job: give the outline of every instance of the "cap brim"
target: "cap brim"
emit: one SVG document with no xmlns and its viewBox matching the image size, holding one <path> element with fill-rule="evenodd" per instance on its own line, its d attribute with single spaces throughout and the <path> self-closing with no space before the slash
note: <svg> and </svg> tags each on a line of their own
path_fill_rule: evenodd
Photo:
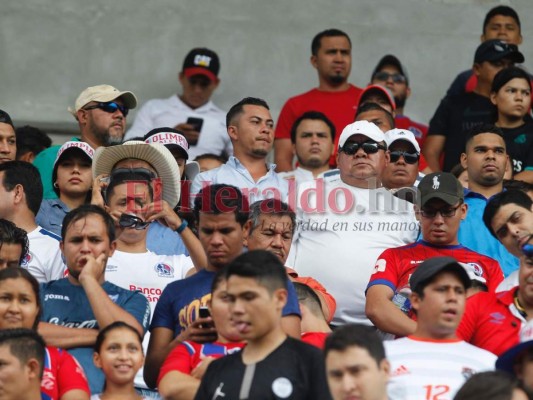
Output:
<svg viewBox="0 0 533 400">
<path fill-rule="evenodd" d="M 218 79 L 216 75 L 211 71 L 205 68 L 201 67 L 192 67 L 190 68 L 186 68 L 184 71 L 184 75 L 188 78 L 190 78 L 196 75 L 201 75 L 205 76 L 214 82 Z"/>
<path fill-rule="evenodd" d="M 505 371 L 511 374 L 515 375 L 514 366 L 516 357 L 521 353 L 529 348 L 533 348 L 533 339 L 516 345 L 512 347 L 500 355 L 497 360 L 495 364 L 496 369 Z"/>
<path fill-rule="evenodd" d="M 149 144 L 139 141 L 131 141 L 123 144 L 109 147 L 99 147 L 95 152 L 92 167 L 93 178 L 103 174 L 109 174 L 118 161 L 130 158 L 144 160 L 153 166 L 162 181 L 163 185 L 162 195 L 164 200 L 168 202 L 171 207 L 175 207 L 179 201 L 180 197 L 180 182 L 179 167 L 171 153 L 165 146 L 158 144 Z"/>
<path fill-rule="evenodd" d="M 420 146 L 416 140 L 412 141 L 409 139 L 402 137 L 398 137 L 391 142 L 386 145 L 390 148 L 392 145 L 393 144 L 399 141 L 403 141 L 408 143 L 413 147 L 416 152 L 420 154 L 421 151 Z"/>
</svg>

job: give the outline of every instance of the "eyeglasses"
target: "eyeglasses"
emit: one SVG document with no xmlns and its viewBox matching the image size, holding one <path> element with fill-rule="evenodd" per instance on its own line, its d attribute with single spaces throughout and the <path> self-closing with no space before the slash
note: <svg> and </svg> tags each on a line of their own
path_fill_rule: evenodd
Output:
<svg viewBox="0 0 533 400">
<path fill-rule="evenodd" d="M 412 153 L 404 151 L 391 151 L 390 154 L 390 160 L 392 163 L 396 163 L 402 156 L 407 164 L 414 164 L 418 162 L 420 157 L 418 153 Z"/>
<path fill-rule="evenodd" d="M 424 217 L 427 218 L 435 218 L 438 212 L 443 218 L 449 218 L 455 216 L 457 209 L 461 207 L 462 203 L 459 204 L 459 205 L 455 207 L 451 207 L 438 210 L 436 210 L 420 209 L 419 213 Z"/>
<path fill-rule="evenodd" d="M 393 73 L 393 74 L 383 71 L 379 72 L 378 72 L 374 75 L 373 79 L 380 81 L 388 81 L 390 77 L 394 83 L 406 83 L 406 79 L 405 76 L 399 73 Z"/>
<path fill-rule="evenodd" d="M 129 112 L 128 108 L 119 104 L 115 102 L 100 102 L 95 105 L 82 108 L 88 110 L 96 109 L 100 109 L 108 113 L 113 113 L 119 110 L 123 115 L 125 117 L 127 116 Z"/>
<path fill-rule="evenodd" d="M 377 153 L 380 149 L 382 150 L 386 150 L 386 147 L 375 142 L 365 142 L 361 143 L 355 142 L 346 142 L 340 150 L 348 155 L 353 155 L 361 148 L 367 154 L 373 154 Z"/>
<path fill-rule="evenodd" d="M 144 221 L 140 218 L 134 215 L 128 214 L 121 214 L 119 221 L 119 223 L 120 227 L 125 228 L 133 228 L 137 230 L 142 230 L 146 228 L 152 222 L 146 222 Z"/>
</svg>

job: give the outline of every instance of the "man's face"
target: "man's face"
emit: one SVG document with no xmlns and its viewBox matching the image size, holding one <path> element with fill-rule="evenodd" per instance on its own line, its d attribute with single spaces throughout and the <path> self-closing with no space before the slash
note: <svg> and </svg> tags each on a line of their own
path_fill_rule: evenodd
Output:
<svg viewBox="0 0 533 400">
<path fill-rule="evenodd" d="M 522 120 L 529 110 L 531 105 L 531 91 L 529 82 L 521 78 L 514 78 L 508 82 L 496 93 L 491 93 L 491 102 L 496 105 L 498 109 L 498 113 L 510 119 L 520 121 Z"/>
<path fill-rule="evenodd" d="M 242 252 L 243 242 L 243 227 L 238 223 L 234 212 L 215 214 L 200 212 L 199 214 L 198 229 L 199 239 L 206 254 L 208 259 L 208 264 L 215 269 L 223 268 Z"/>
<path fill-rule="evenodd" d="M 287 215 L 281 216 L 270 214 L 262 214 L 259 218 L 259 225 L 250 233 L 252 226 L 252 221 L 248 221 L 245 226 L 244 244 L 250 250 L 266 250 L 271 252 L 278 257 L 282 264 L 285 264 L 291 246 L 293 234 L 291 229 L 293 228 L 291 218 Z"/>
<path fill-rule="evenodd" d="M 383 360 L 378 364 L 376 360 L 372 358 L 366 349 L 355 346 L 351 346 L 342 351 L 334 350 L 329 351 L 325 360 L 328 383 L 331 394 L 334 400 L 346 400 L 350 399 L 369 400 L 383 400 L 387 398 L 386 389 L 390 369 L 390 365 L 387 360 Z"/>
<path fill-rule="evenodd" d="M 411 296 L 411 306 L 417 311 L 418 329 L 427 337 L 437 339 L 443 339 L 455 337 L 455 332 L 464 312 L 466 297 L 466 291 L 462 282 L 456 273 L 447 271 L 443 271 L 436 276 L 423 290 L 424 295 L 422 299 L 418 294 L 413 292 Z"/>
<path fill-rule="evenodd" d="M 86 263 L 86 257 L 90 255 L 96 258 L 102 254 L 105 256 L 104 262 L 113 254 L 116 247 L 116 242 L 110 242 L 106 226 L 102 217 L 95 214 L 89 214 L 86 217 L 71 223 L 67 228 L 64 240 L 60 242 L 60 247 L 64 257 L 69 273 L 69 279 L 73 278 L 77 280 Z"/>
<path fill-rule="evenodd" d="M 7 191 L 4 186 L 4 180 L 5 172 L 1 170 L 0 175 L 0 218 L 11 220 L 12 218 L 12 213 L 15 201 L 15 198 L 17 194 L 16 187 L 12 191 Z"/>
<path fill-rule="evenodd" d="M 423 238 L 430 243 L 437 245 L 454 245 L 458 244 L 457 236 L 461 221 L 466 218 L 467 204 L 458 202 L 452 206 L 440 199 L 432 199 L 422 206 L 420 212 L 416 212 L 417 218 L 420 222 Z M 451 216 L 444 216 L 441 214 L 449 215 Z"/>
<path fill-rule="evenodd" d="M 519 290 L 518 294 L 520 302 L 529 306 L 533 305 L 533 258 L 526 257 L 525 255 L 520 256 L 519 277 Z"/>
<path fill-rule="evenodd" d="M 337 164 L 344 182 L 345 181 L 354 179 L 357 180 L 368 180 L 373 178 L 378 179 L 380 178 L 385 166 L 385 151 L 381 149 L 376 153 L 368 154 L 360 147 L 354 155 L 348 155 L 343 151 L 339 151 L 337 157 Z M 346 143 L 352 142 L 361 144 L 365 142 L 374 142 L 366 136 L 359 134 L 350 137 Z"/>
<path fill-rule="evenodd" d="M 492 133 L 482 133 L 473 137 L 466 147 L 466 153 L 461 154 L 461 162 L 464 168 L 468 171 L 469 181 L 469 186 L 473 183 L 486 187 L 490 187 L 502 182 L 506 169 L 508 157 L 506 150 L 505 143 L 502 137 Z"/>
<path fill-rule="evenodd" d="M 182 101 L 192 109 L 196 109 L 202 106 L 208 102 L 216 88 L 218 87 L 219 81 L 213 81 L 203 75 L 195 75 L 189 78 L 187 78 L 183 73 L 179 73 L 179 80 L 182 86 L 182 94 L 180 97 Z"/>
<path fill-rule="evenodd" d="M 477 75 L 478 81 L 482 82 L 489 86 L 492 85 L 493 80 L 496 74 L 503 69 L 513 66 L 515 63 L 508 59 L 502 59 L 495 61 L 485 61 L 481 63 L 475 63 L 473 67 L 474 74 Z"/>
<path fill-rule="evenodd" d="M 227 285 L 227 293 L 230 311 L 232 320 L 243 340 L 259 340 L 276 328 L 276 324 L 280 324 L 281 318 L 281 311 L 286 302 L 287 291 L 284 289 L 279 289 L 271 293 L 254 278 L 242 277 L 234 275 L 229 277 Z"/>
<path fill-rule="evenodd" d="M 323 37 L 320 42 L 320 47 L 316 55 L 311 56 L 311 63 L 317 70 L 320 77 L 331 84 L 338 85 L 346 82 L 351 70 L 351 46 L 349 40 L 344 36 L 336 36 L 332 37 Z"/>
<path fill-rule="evenodd" d="M 299 164 L 303 167 L 309 169 L 314 169 L 322 167 L 328 164 L 334 145 L 329 127 L 326 123 L 320 120 L 314 120 L 309 119 L 301 121 L 296 132 L 296 140 L 293 146 L 293 150 L 297 157 Z"/>
<path fill-rule="evenodd" d="M 509 16 L 500 15 L 496 15 L 490 19 L 484 30 L 481 40 L 482 42 L 494 39 L 499 39 L 511 44 L 520 45 L 522 41 L 522 37 L 520 33 L 520 29 L 515 19 Z"/>
<path fill-rule="evenodd" d="M 17 243 L 2 243 L 0 246 L 0 270 L 7 268 L 12 268 L 20 266 L 20 258 L 22 254 L 22 246 Z"/>
<path fill-rule="evenodd" d="M 265 158 L 272 148 L 274 139 L 274 124 L 269 110 L 261 106 L 251 105 L 243 105 L 243 111 L 228 128 L 228 132 L 233 142 L 235 153 L 242 153 L 255 158 Z"/>
<path fill-rule="evenodd" d="M 86 126 L 84 133 L 89 136 L 100 146 L 108 146 L 114 144 L 120 144 L 122 141 L 124 136 L 126 124 L 126 118 L 118 108 L 117 108 L 115 112 L 110 113 L 98 108 L 88 110 L 82 109 L 78 112 L 78 118 L 83 125 Z M 99 104 L 96 102 L 91 102 L 84 106 L 84 108 Z M 112 101 L 123 106 L 122 99 L 116 99 Z"/>
<path fill-rule="evenodd" d="M 17 149 L 16 144 L 16 137 L 15 132 L 12 126 L 8 124 L 4 123 L 0 123 L 0 163 L 2 163 L 15 160 L 16 152 Z"/>
<path fill-rule="evenodd" d="M 412 186 L 418 177 L 418 167 L 420 163 L 416 162 L 413 164 L 407 163 L 404 155 L 400 155 L 398 159 L 394 162 L 391 160 L 398 156 L 398 152 L 407 152 L 411 154 L 417 154 L 416 150 L 412 144 L 404 140 L 398 140 L 393 142 L 389 148 L 389 155 L 384 169 L 382 178 L 383 184 L 386 188 L 398 188 Z"/>
<path fill-rule="evenodd" d="M 385 65 L 373 76 L 371 83 L 387 87 L 392 93 L 397 107 L 402 108 L 410 94 L 410 89 L 407 85 L 405 77 L 401 73 L 395 66 L 389 65 Z"/>
<path fill-rule="evenodd" d="M 27 365 L 22 364 L 19 359 L 12 354 L 8 345 L 2 345 L 0 348 L 0 398 L 7 400 L 15 400 L 25 398 L 31 380 L 35 382 L 39 382 L 38 377 L 38 369 L 29 365 L 30 361 L 37 362 L 35 359 L 29 360 Z"/>
<path fill-rule="evenodd" d="M 374 123 L 381 131 L 386 132 L 394 128 L 391 124 L 385 113 L 387 111 L 375 110 L 369 110 L 358 115 L 355 121 L 365 120 Z"/>
<path fill-rule="evenodd" d="M 528 242 L 529 237 L 533 232 L 533 210 L 525 208 L 513 203 L 502 205 L 495 214 L 491 222 L 491 226 L 498 239 L 510 253 L 517 257 L 522 257 L 521 247 Z"/>
</svg>

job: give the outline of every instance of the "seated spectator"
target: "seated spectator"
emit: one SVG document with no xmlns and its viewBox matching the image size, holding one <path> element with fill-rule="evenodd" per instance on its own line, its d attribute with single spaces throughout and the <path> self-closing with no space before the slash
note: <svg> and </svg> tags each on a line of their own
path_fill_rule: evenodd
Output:
<svg viewBox="0 0 533 400">
<path fill-rule="evenodd" d="M 410 337 L 384 342 L 387 357 L 391 364 L 391 377 L 388 387 L 389 400 L 433 398 L 438 393 L 451 399 L 469 376 L 478 372 L 493 370 L 496 357 L 487 351 L 478 348 L 459 339 L 456 334 L 456 330 L 463 314 L 466 298 L 466 291 L 472 283 L 465 269 L 453 257 L 434 257 L 426 259 L 414 272 L 409 279 L 412 292 L 410 299 L 411 304 L 417 315 L 416 329 Z M 429 364 L 427 354 L 431 354 L 431 361 Z"/>
<path fill-rule="evenodd" d="M 14 267 L 0 271 L 0 296 L 3 300 L 0 306 L 0 331 L 20 328 L 36 330 L 39 322 L 39 316 L 42 310 L 39 292 L 39 284 L 29 272 L 21 268 Z M 87 380 L 82 369 L 74 357 L 64 350 L 51 346 L 46 346 L 45 353 L 46 362 L 44 366 L 44 373 L 41 385 L 41 391 L 44 399 L 73 400 L 89 400 L 89 388 Z"/>
<path fill-rule="evenodd" d="M 302 314 L 301 327 L 302 331 L 301 338 L 303 342 L 313 345 L 323 350 L 326 338 L 331 332 L 331 328 L 330 328 L 322 310 L 320 300 L 315 291 L 309 286 L 305 284 L 297 282 L 294 282 L 294 286 L 297 294 L 301 313 Z"/>
<path fill-rule="evenodd" d="M 62 145 L 57 154 L 52 173 L 53 187 L 58 197 L 57 199 L 43 199 L 36 217 L 36 222 L 45 229 L 59 236 L 61 232 L 62 223 L 65 216 L 69 211 L 88 202 L 91 198 L 92 178 L 92 172 L 91 170 L 94 151 L 87 143 L 78 141 L 70 141 Z"/>
<path fill-rule="evenodd" d="M 386 358 L 384 346 L 381 339 L 372 327 L 361 325 L 350 324 L 337 328 L 326 340 L 324 353 L 327 378 L 330 392 L 334 400 L 358 399 L 363 400 L 388 400 L 387 391 L 387 385 L 390 373 L 390 363 Z"/>
<path fill-rule="evenodd" d="M 225 112 L 215 105 L 211 99 L 220 82 L 218 75 L 220 68 L 220 61 L 218 56 L 214 51 L 207 48 L 192 48 L 184 59 L 183 65 L 178 77 L 182 89 L 181 94 L 175 94 L 166 99 L 152 99 L 145 103 L 138 112 L 132 126 L 126 134 L 126 139 L 131 141 L 134 137 L 143 136 L 153 129 L 161 127 L 171 127 L 183 133 L 190 146 L 190 158 L 206 153 L 211 153 L 228 156 L 233 154 L 231 142 L 226 132 L 225 119 Z"/>
<path fill-rule="evenodd" d="M 388 111 L 376 103 L 368 102 L 358 107 L 356 112 L 355 121 L 360 121 L 364 120 L 375 124 L 382 132 L 386 132 L 395 128 L 395 122 L 392 113 Z"/>
<path fill-rule="evenodd" d="M 218 168 L 227 162 L 227 159 L 221 156 L 216 155 L 211 153 L 206 153 L 193 158 L 199 164 L 200 172 L 203 172 Z"/>
<path fill-rule="evenodd" d="M 465 167 L 463 167 L 461 163 L 457 163 L 451 170 L 450 173 L 452 173 L 459 181 L 465 189 L 468 189 L 468 173 Z"/>
<path fill-rule="evenodd" d="M 17 227 L 16 225 L 9 221 L 4 219 L 0 219 L 0 270 L 8 268 L 20 267 L 25 261 L 29 251 L 29 242 L 27 234 L 23 229 Z"/>
<path fill-rule="evenodd" d="M 227 297 L 227 283 L 225 275 L 225 269 L 218 271 L 213 280 L 211 292 L 211 298 L 208 303 L 209 314 L 217 332 L 217 338 L 215 342 L 200 343 L 192 341 L 184 341 L 172 350 L 164 362 L 160 370 L 157 384 L 159 391 L 164 398 L 187 400 L 193 400 L 200 385 L 200 381 L 208 366 L 213 360 L 238 351 L 245 345 L 234 323 L 231 319 Z"/>
<path fill-rule="evenodd" d="M 358 108 L 362 106 L 367 103 L 374 103 L 379 105 L 390 113 L 394 116 L 395 115 L 396 105 L 392 93 L 389 89 L 382 85 L 376 84 L 371 84 L 366 87 L 361 93 L 357 107 Z"/>
<path fill-rule="evenodd" d="M 0 163 L 4 163 L 10 161 L 16 160 L 16 154 L 17 150 L 15 129 L 12 122 L 11 118 L 7 112 L 0 110 Z"/>
<path fill-rule="evenodd" d="M 149 398 L 139 396 L 135 390 L 133 382 L 137 372 L 142 366 L 144 361 L 144 357 L 142 345 L 142 337 L 138 331 L 133 327 L 121 321 L 116 321 L 106 327 L 99 332 L 94 346 L 94 364 L 104 372 L 105 376 L 105 383 L 103 393 L 92 395 L 91 400 L 99 400 L 111 398 L 123 398 L 144 400 Z"/>
<path fill-rule="evenodd" d="M 488 371 L 475 374 L 469 378 L 457 393 L 453 400 L 476 400 L 480 399 L 487 400 L 527 400 L 531 399 L 531 392 L 524 387 L 523 383 L 518 380 L 507 373 L 499 371 Z"/>
<path fill-rule="evenodd" d="M 16 145 L 17 149 L 16 154 L 16 160 L 25 161 L 31 163 L 33 163 L 34 158 L 42 151 L 50 147 L 52 143 L 52 141 L 46 133 L 38 128 L 26 125 L 15 129 L 16 139 Z"/>
<path fill-rule="evenodd" d="M 513 178 L 533 183 L 533 122 L 529 115 L 531 107 L 531 79 L 528 73 L 517 67 L 509 67 L 497 73 L 493 81 L 491 91 L 491 101 L 497 108 L 497 118 L 496 125 L 502 130 L 511 164 Z"/>
<path fill-rule="evenodd" d="M 385 188 L 389 189 L 393 189 L 416 186 L 421 178 L 419 175 L 420 147 L 412 132 L 408 130 L 397 129 L 393 129 L 384 133 L 388 151 L 387 149 L 388 158 L 382 176 L 382 183 Z"/>
</svg>

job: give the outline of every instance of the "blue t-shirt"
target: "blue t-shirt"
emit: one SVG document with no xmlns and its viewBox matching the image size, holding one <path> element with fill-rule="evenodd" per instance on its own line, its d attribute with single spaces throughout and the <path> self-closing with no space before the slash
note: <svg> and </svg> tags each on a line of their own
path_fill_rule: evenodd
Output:
<svg viewBox="0 0 533 400">
<path fill-rule="evenodd" d="M 40 293 L 42 308 L 41 321 L 57 325 L 74 328 L 100 329 L 84 290 L 82 286 L 73 285 L 66 278 L 42 284 Z M 148 328 L 150 313 L 150 307 L 146 298 L 140 293 L 123 289 L 109 282 L 104 282 L 102 287 L 113 302 L 135 317 L 144 329 Z M 70 348 L 68 352 L 74 356 L 82 366 L 88 379 L 91 393 L 102 393 L 105 379 L 103 372 L 93 364 L 93 347 L 88 347 Z"/>
<path fill-rule="evenodd" d="M 211 296 L 211 287 L 215 272 L 209 271 L 204 269 L 187 278 L 169 283 L 162 293 L 156 306 L 150 327 L 150 330 L 160 327 L 167 328 L 174 331 L 174 337 L 178 336 L 190 324 L 198 317 L 199 308 L 206 305 Z M 282 311 L 283 316 L 294 315 L 301 316 L 297 296 L 292 282 L 288 281 L 288 296 L 287 303 Z"/>
</svg>

